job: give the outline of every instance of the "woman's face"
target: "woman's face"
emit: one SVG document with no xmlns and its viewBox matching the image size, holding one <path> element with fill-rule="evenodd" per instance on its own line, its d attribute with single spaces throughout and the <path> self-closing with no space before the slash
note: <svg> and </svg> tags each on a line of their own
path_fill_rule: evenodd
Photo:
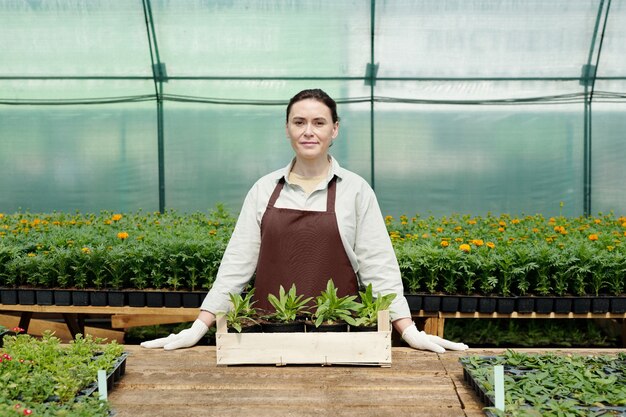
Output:
<svg viewBox="0 0 626 417">
<path fill-rule="evenodd" d="M 314 99 L 305 99 L 293 104 L 290 111 L 286 127 L 286 131 L 298 159 L 314 160 L 327 158 L 327 151 L 333 140 L 338 134 L 339 122 L 333 123 L 330 109 L 323 103 Z"/>
</svg>

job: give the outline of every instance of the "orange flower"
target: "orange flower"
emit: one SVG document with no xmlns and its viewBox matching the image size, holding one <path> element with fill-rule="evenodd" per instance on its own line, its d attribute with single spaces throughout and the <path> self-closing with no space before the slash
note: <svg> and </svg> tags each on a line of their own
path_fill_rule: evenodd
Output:
<svg viewBox="0 0 626 417">
<path fill-rule="evenodd" d="M 119 232 L 117 235 L 118 238 L 122 240 L 126 239 L 130 236 L 129 235 L 127 232 Z"/>
<path fill-rule="evenodd" d="M 427 238 L 430 236 L 426 233 L 425 232 L 422 236 L 422 238 Z"/>
<path fill-rule="evenodd" d="M 475 239 L 471 241 L 473 242 L 472 243 L 476 246 L 481 247 L 479 246 L 483 246 L 484 242 L 482 239 Z"/>
<path fill-rule="evenodd" d="M 443 247 L 447 247 L 449 246 L 449 242 L 445 240 L 441 241 L 440 245 Z"/>
<path fill-rule="evenodd" d="M 624 224 L 623 222 L 621 226 L 624 228 L 626 228 L 626 222 L 624 222 Z"/>
<path fill-rule="evenodd" d="M 539 233 L 539 229 L 538 228 L 534 228 L 533 227 L 532 232 L 537 233 Z"/>
<path fill-rule="evenodd" d="M 469 220 L 467 223 L 471 225 L 475 225 L 477 223 L 476 220 Z"/>
<path fill-rule="evenodd" d="M 435 230 L 439 233 L 441 233 L 445 230 L 443 228 L 439 227 Z"/>
<path fill-rule="evenodd" d="M 555 223 L 556 221 L 557 220 L 553 217 L 552 216 L 549 220 L 550 223 Z"/>
<path fill-rule="evenodd" d="M 506 226 L 506 222 L 502 221 L 501 220 L 498 224 L 503 227 Z"/>
<path fill-rule="evenodd" d="M 499 228 L 498 229 L 499 232 L 503 232 L 506 230 L 502 227 L 501 227 Z"/>
<path fill-rule="evenodd" d="M 602 222 L 601 219 L 594 219 L 594 223 L 596 224 L 600 224 Z"/>
<path fill-rule="evenodd" d="M 470 252 L 471 248 L 469 244 L 461 244 L 459 247 L 460 250 L 467 253 Z"/>
<path fill-rule="evenodd" d="M 594 241 L 598 240 L 598 238 L 599 238 L 597 234 L 590 234 L 588 237 L 589 240 Z"/>
<path fill-rule="evenodd" d="M 514 224 L 519 224 L 520 222 L 520 220 L 516 218 L 512 220 L 511 223 Z"/>
<path fill-rule="evenodd" d="M 121 215 L 123 214 L 114 214 L 111 219 L 113 221 L 117 221 L 121 220 L 123 216 Z"/>
<path fill-rule="evenodd" d="M 488 247 L 491 249 L 494 249 L 495 248 L 495 244 L 492 242 L 487 242 L 486 245 Z"/>
</svg>

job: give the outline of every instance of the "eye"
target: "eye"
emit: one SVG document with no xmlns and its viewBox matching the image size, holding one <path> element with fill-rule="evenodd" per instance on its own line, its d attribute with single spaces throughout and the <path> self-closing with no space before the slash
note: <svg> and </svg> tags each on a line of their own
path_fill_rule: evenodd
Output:
<svg viewBox="0 0 626 417">
<path fill-rule="evenodd" d="M 305 123 L 301 120 L 294 120 L 292 123 L 297 126 L 301 126 Z"/>
<path fill-rule="evenodd" d="M 315 123 L 316 126 L 321 127 L 325 125 L 325 122 L 321 120 L 317 121 Z"/>
</svg>

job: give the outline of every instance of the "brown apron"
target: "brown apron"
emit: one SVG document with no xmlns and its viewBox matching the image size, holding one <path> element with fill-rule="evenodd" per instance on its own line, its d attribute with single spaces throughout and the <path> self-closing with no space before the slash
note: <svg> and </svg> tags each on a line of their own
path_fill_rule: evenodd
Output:
<svg viewBox="0 0 626 417">
<path fill-rule="evenodd" d="M 335 175 L 328 184 L 327 197 L 327 207 L 325 212 L 299 210 L 273 207 L 285 183 L 284 177 L 280 179 L 271 196 L 261 222 L 261 243 L 255 281 L 255 307 L 267 311 L 275 311 L 267 299 L 268 294 L 278 295 L 281 284 L 287 292 L 292 284 L 296 285 L 297 293 L 312 298 L 311 306 L 316 298 L 326 287 L 328 280 L 332 278 L 339 296 L 358 295 L 357 278 L 343 245 L 340 235 L 335 212 L 336 180 Z"/>
</svg>

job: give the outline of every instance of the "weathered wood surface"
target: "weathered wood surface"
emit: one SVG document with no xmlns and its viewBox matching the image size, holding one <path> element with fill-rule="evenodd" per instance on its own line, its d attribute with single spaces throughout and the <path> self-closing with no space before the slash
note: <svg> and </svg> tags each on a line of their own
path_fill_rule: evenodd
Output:
<svg viewBox="0 0 626 417">
<path fill-rule="evenodd" d="M 135 346 L 127 346 L 129 356 L 124 377 L 109 397 L 117 417 L 147 417 L 166 416 L 170 417 L 207 416 L 269 417 L 288 416 L 306 417 L 321 416 L 358 417 L 409 416 L 483 416 L 482 406 L 473 392 L 463 381 L 462 370 L 457 358 L 466 355 L 490 355 L 503 350 L 472 350 L 460 353 L 450 352 L 441 355 L 404 348 L 393 348 L 393 363 L 391 368 L 340 366 L 293 366 L 277 367 L 269 365 L 257 366 L 217 366 L 215 347 L 198 347 L 174 351 L 150 350 Z M 607 350 L 592 351 L 598 354 L 616 352 Z"/>
</svg>

